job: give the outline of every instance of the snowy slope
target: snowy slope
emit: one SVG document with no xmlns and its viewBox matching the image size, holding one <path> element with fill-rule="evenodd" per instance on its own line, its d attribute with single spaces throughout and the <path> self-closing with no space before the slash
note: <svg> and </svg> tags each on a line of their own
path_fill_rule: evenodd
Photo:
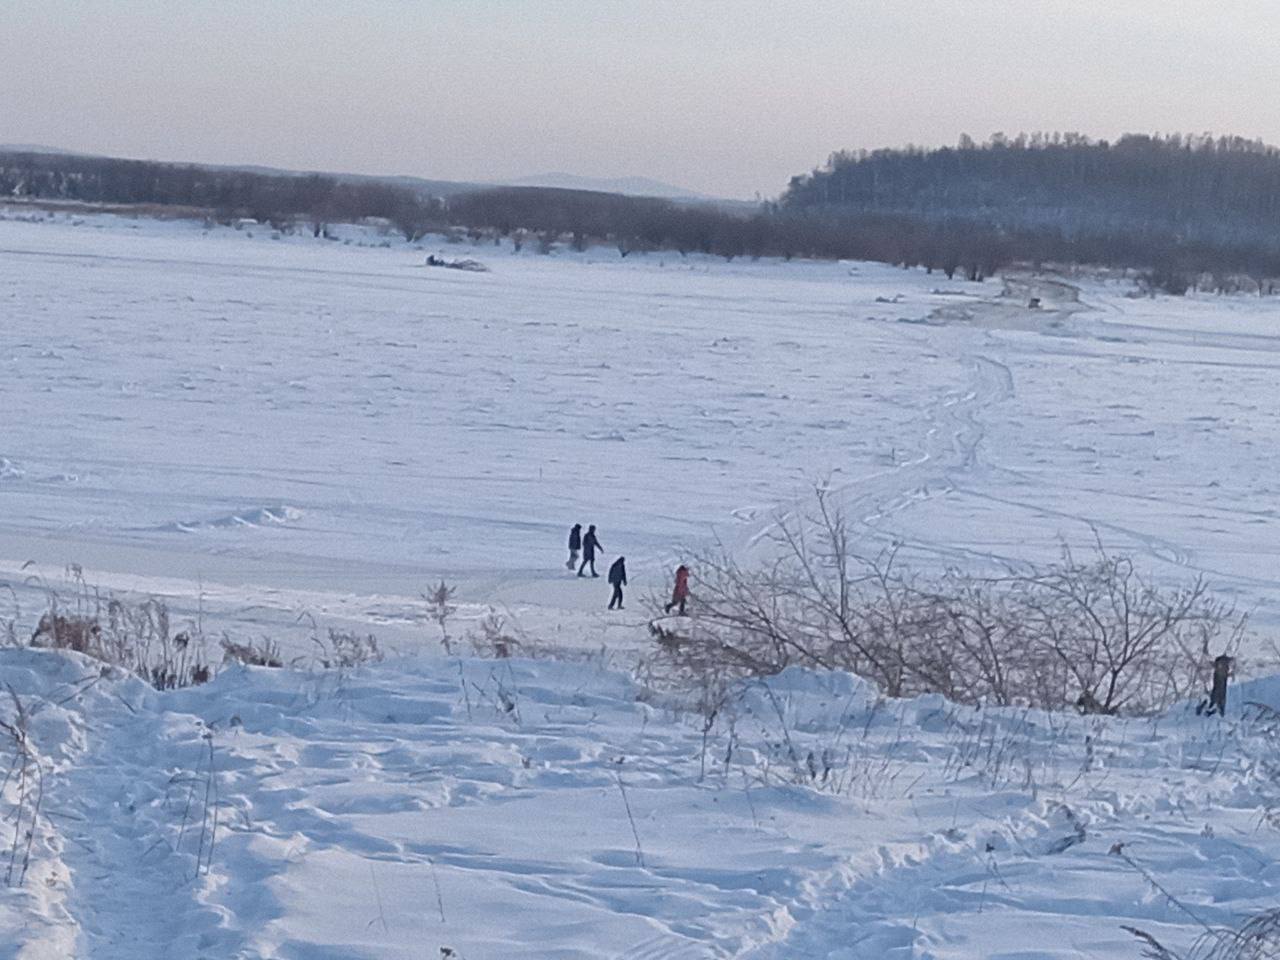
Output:
<svg viewBox="0 0 1280 960">
<path fill-rule="evenodd" d="M 193 957 L 373 958 L 664 957 L 824 958 L 1135 958 L 1138 945 L 1120 926 L 1133 924 L 1181 950 L 1207 925 L 1230 926 L 1277 901 L 1280 833 L 1259 819 L 1278 791 L 1265 766 L 1275 749 L 1274 730 L 1239 715 L 1210 723 L 1186 713 L 1150 721 L 1051 717 L 1027 711 L 960 709 L 938 700 L 884 701 L 852 677 L 793 671 L 743 691 L 704 739 L 702 722 L 593 663 L 405 659 L 350 673 L 253 669 L 228 672 L 206 687 L 163 695 L 70 654 L 0 649 L 0 673 L 15 695 L 0 703 L 0 719 L 13 724 L 20 703 L 44 780 L 30 869 L 22 887 L 0 890 L 0 956 L 28 960 Z M 0 836 L 7 852 L 16 794 L 12 780 L 4 787 Z M 1250 693 L 1280 707 L 1275 684 Z"/>
<path fill-rule="evenodd" d="M 1203 573 L 1265 627 L 1276 625 L 1280 536 L 1274 504 L 1280 467 L 1280 423 L 1271 414 L 1278 361 L 1274 303 L 1254 298 L 1127 299 L 1131 284 L 1079 280 L 1081 303 L 1065 284 L 1013 290 L 866 264 L 747 262 L 658 254 L 621 260 L 608 249 L 543 256 L 502 246 L 408 245 L 370 229 L 348 229 L 345 243 L 180 222 L 52 216 L 12 207 L 0 223 L 6 429 L 0 440 L 0 576 L 16 589 L 24 620 L 44 603 L 42 583 L 61 589 L 65 565 L 80 564 L 90 585 L 165 595 L 175 610 L 243 635 L 305 636 L 299 616 L 371 630 L 401 650 L 436 642 L 419 594 L 441 576 L 458 584 L 463 618 L 478 619 L 490 605 L 540 639 L 596 647 L 643 643 L 642 616 L 606 614 L 607 590 L 564 576 L 561 544 L 572 521 L 597 522 L 608 560 L 624 552 L 638 593 L 661 589 L 687 547 L 716 537 L 747 551 L 778 511 L 802 501 L 811 482 L 828 476 L 872 544 L 900 540 L 915 565 L 982 564 L 1053 556 L 1060 537 L 1080 547 L 1098 535 L 1171 582 Z M 478 257 L 492 269 L 483 275 L 421 267 L 426 251 Z M 1039 292 L 1046 309 L 1025 310 L 1028 292 Z"/>
</svg>

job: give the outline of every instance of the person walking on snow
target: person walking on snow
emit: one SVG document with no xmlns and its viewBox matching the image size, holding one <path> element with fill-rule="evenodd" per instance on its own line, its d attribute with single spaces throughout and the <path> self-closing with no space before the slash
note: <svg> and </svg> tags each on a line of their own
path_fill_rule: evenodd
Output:
<svg viewBox="0 0 1280 960">
<path fill-rule="evenodd" d="M 611 566 L 608 572 L 608 582 L 612 585 L 613 590 L 608 609 L 613 610 L 616 603 L 616 609 L 623 610 L 623 588 L 627 583 L 627 578 L 624 557 L 619 556 Z"/>
<path fill-rule="evenodd" d="M 689 569 L 682 564 L 676 568 L 675 577 L 675 584 L 673 590 L 671 602 L 665 605 L 665 612 L 669 614 L 674 606 L 679 608 L 679 615 L 686 616 L 686 604 L 689 594 L 689 587 L 688 583 Z"/>
<path fill-rule="evenodd" d="M 589 525 L 587 533 L 582 539 L 583 560 L 578 570 L 578 576 L 585 576 L 584 571 L 590 564 L 592 577 L 598 577 L 595 567 L 595 555 L 598 550 L 602 552 L 602 548 L 595 532 L 595 525 Z"/>
<path fill-rule="evenodd" d="M 569 558 L 566 563 L 566 568 L 572 570 L 577 566 L 579 554 L 582 546 L 581 523 L 575 523 L 570 531 L 568 540 Z"/>
</svg>

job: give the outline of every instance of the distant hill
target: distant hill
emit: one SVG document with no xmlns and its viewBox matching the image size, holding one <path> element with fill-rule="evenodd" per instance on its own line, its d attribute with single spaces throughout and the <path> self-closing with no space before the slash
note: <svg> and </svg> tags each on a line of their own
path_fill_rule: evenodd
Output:
<svg viewBox="0 0 1280 960">
<path fill-rule="evenodd" d="M 291 178 L 323 177 L 342 183 L 357 185 L 379 184 L 407 189 L 426 197 L 444 197 L 486 189 L 489 185 L 478 182 L 440 180 L 404 175 L 359 174 L 309 170 L 301 170 L 254 164 L 225 164 L 194 162 L 143 160 L 102 155 L 37 144 L 0 144 L 0 156 L 16 157 L 21 156 L 76 159 L 91 161 L 117 161 L 127 163 L 141 163 L 164 169 L 183 168 L 228 173 L 243 173 L 262 177 Z"/>
<path fill-rule="evenodd" d="M 644 177 L 634 176 L 615 178 L 595 178 L 560 172 L 552 172 L 497 182 L 494 184 L 505 186 L 538 187 L 590 191 L 634 196 L 681 200 L 712 200 L 716 198 L 664 182 Z"/>
<path fill-rule="evenodd" d="M 862 210 L 933 210 L 1019 220 L 1031 217 L 1059 222 L 1066 211 L 1094 217 L 1107 213 L 1113 218 L 1187 224 L 1215 215 L 1230 214 L 1249 219 L 1273 220 L 1280 212 L 1280 150 L 1257 141 L 1233 137 L 1157 137 L 1129 134 L 1112 143 L 1076 135 L 995 138 L 981 145 L 966 139 L 956 148 L 884 150 L 834 153 L 825 167 L 792 179 L 783 202 L 792 206 L 832 206 Z"/>
<path fill-rule="evenodd" d="M 1013 231 L 1029 229 L 1056 231 L 1069 238 L 1101 233 L 1177 239 L 1184 243 L 1277 245 L 1280 222 L 1280 149 L 1237 137 L 1125 135 L 1115 142 L 1092 140 L 1079 134 L 996 137 L 980 145 L 965 137 L 958 147 L 893 149 L 835 153 L 825 167 L 793 178 L 782 200 L 783 209 L 914 217 L 926 220 L 959 219 Z"/>
<path fill-rule="evenodd" d="M 225 164 L 170 161 L 143 161 L 161 163 L 167 166 L 188 166 L 211 170 L 230 171 L 277 177 L 321 176 L 348 183 L 383 183 L 411 189 L 424 195 L 444 197 L 502 186 L 523 186 L 583 190 L 634 196 L 693 201 L 717 199 L 681 187 L 644 177 L 594 178 L 565 173 L 548 173 L 507 180 L 483 181 L 456 181 L 397 174 L 361 174 L 316 170 L 302 170 L 255 164 Z M 0 144 L 0 154 L 30 154 L 34 155 L 107 159 L 122 159 L 39 144 Z"/>
<path fill-rule="evenodd" d="M 381 184 L 405 188 L 425 196 L 444 197 L 484 189 L 484 184 L 472 182 L 440 180 L 404 175 L 359 174 L 323 171 L 303 171 L 259 165 L 233 165 L 199 164 L 205 169 L 243 172 L 274 177 L 299 177 L 318 176 L 349 184 Z"/>
<path fill-rule="evenodd" d="M 75 155 L 75 151 L 45 145 L 31 144 L 0 144 L 0 153 L 22 153 L 69 156 Z"/>
</svg>

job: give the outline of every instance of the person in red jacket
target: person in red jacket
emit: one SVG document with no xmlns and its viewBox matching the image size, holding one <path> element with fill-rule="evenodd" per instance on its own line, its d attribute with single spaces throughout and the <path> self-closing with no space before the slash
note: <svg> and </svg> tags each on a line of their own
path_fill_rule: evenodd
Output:
<svg viewBox="0 0 1280 960">
<path fill-rule="evenodd" d="M 679 615 L 686 616 L 686 604 L 689 594 L 689 586 L 688 582 L 689 574 L 688 568 L 682 564 L 675 571 L 675 584 L 673 590 L 671 602 L 665 606 L 665 612 L 669 614 L 674 606 L 679 608 Z"/>
</svg>

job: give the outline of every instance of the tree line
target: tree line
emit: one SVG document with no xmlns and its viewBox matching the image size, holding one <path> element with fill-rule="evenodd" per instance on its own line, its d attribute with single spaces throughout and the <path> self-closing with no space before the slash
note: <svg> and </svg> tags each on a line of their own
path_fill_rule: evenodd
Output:
<svg viewBox="0 0 1280 960">
<path fill-rule="evenodd" d="M 412 242 L 429 232 L 464 229 L 474 236 L 512 237 L 517 246 L 532 242 L 545 252 L 564 242 L 578 249 L 605 242 L 624 256 L 654 249 L 742 258 L 766 256 L 874 260 L 979 280 L 1010 264 L 1085 264 L 1142 269 L 1151 285 L 1178 293 L 1206 280 L 1222 290 L 1246 279 L 1262 294 L 1280 277 L 1280 149 L 1237 138 L 1125 136 L 1113 144 L 1073 134 L 1036 134 L 1007 138 L 997 134 L 981 145 L 964 136 L 956 147 L 838 152 L 823 167 L 794 178 L 777 202 L 734 208 L 586 191 L 530 187 L 492 188 L 441 198 L 399 183 L 311 174 L 295 175 L 74 155 L 0 154 L 0 196 L 95 203 L 148 204 L 198 208 L 221 220 L 245 217 L 287 228 L 302 222 L 319 236 L 330 223 L 381 217 Z"/>
<path fill-rule="evenodd" d="M 897 219 L 912 238 L 908 245 L 919 260 L 938 262 L 927 238 L 932 226 L 975 232 L 964 246 L 1011 246 L 1017 259 L 1146 268 L 1155 283 L 1181 293 L 1202 274 L 1212 274 L 1220 286 L 1236 273 L 1252 277 L 1262 293 L 1280 271 L 1280 149 L 1240 137 L 1126 135 L 1114 142 L 1093 140 L 1081 134 L 1039 133 L 1010 138 L 998 133 L 982 144 L 964 135 L 956 147 L 844 151 L 833 154 L 824 167 L 793 178 L 779 203 L 784 213 L 815 213 L 849 219 L 872 215 Z"/>
<path fill-rule="evenodd" d="M 242 216 L 281 227 L 305 221 L 318 236 L 327 224 L 377 217 L 390 221 L 412 241 L 443 221 L 443 202 L 402 186 L 370 180 L 348 180 L 317 174 L 291 175 L 91 156 L 12 153 L 0 155 L 0 196 L 101 204 L 155 205 L 193 208 L 225 222 Z"/>
</svg>

